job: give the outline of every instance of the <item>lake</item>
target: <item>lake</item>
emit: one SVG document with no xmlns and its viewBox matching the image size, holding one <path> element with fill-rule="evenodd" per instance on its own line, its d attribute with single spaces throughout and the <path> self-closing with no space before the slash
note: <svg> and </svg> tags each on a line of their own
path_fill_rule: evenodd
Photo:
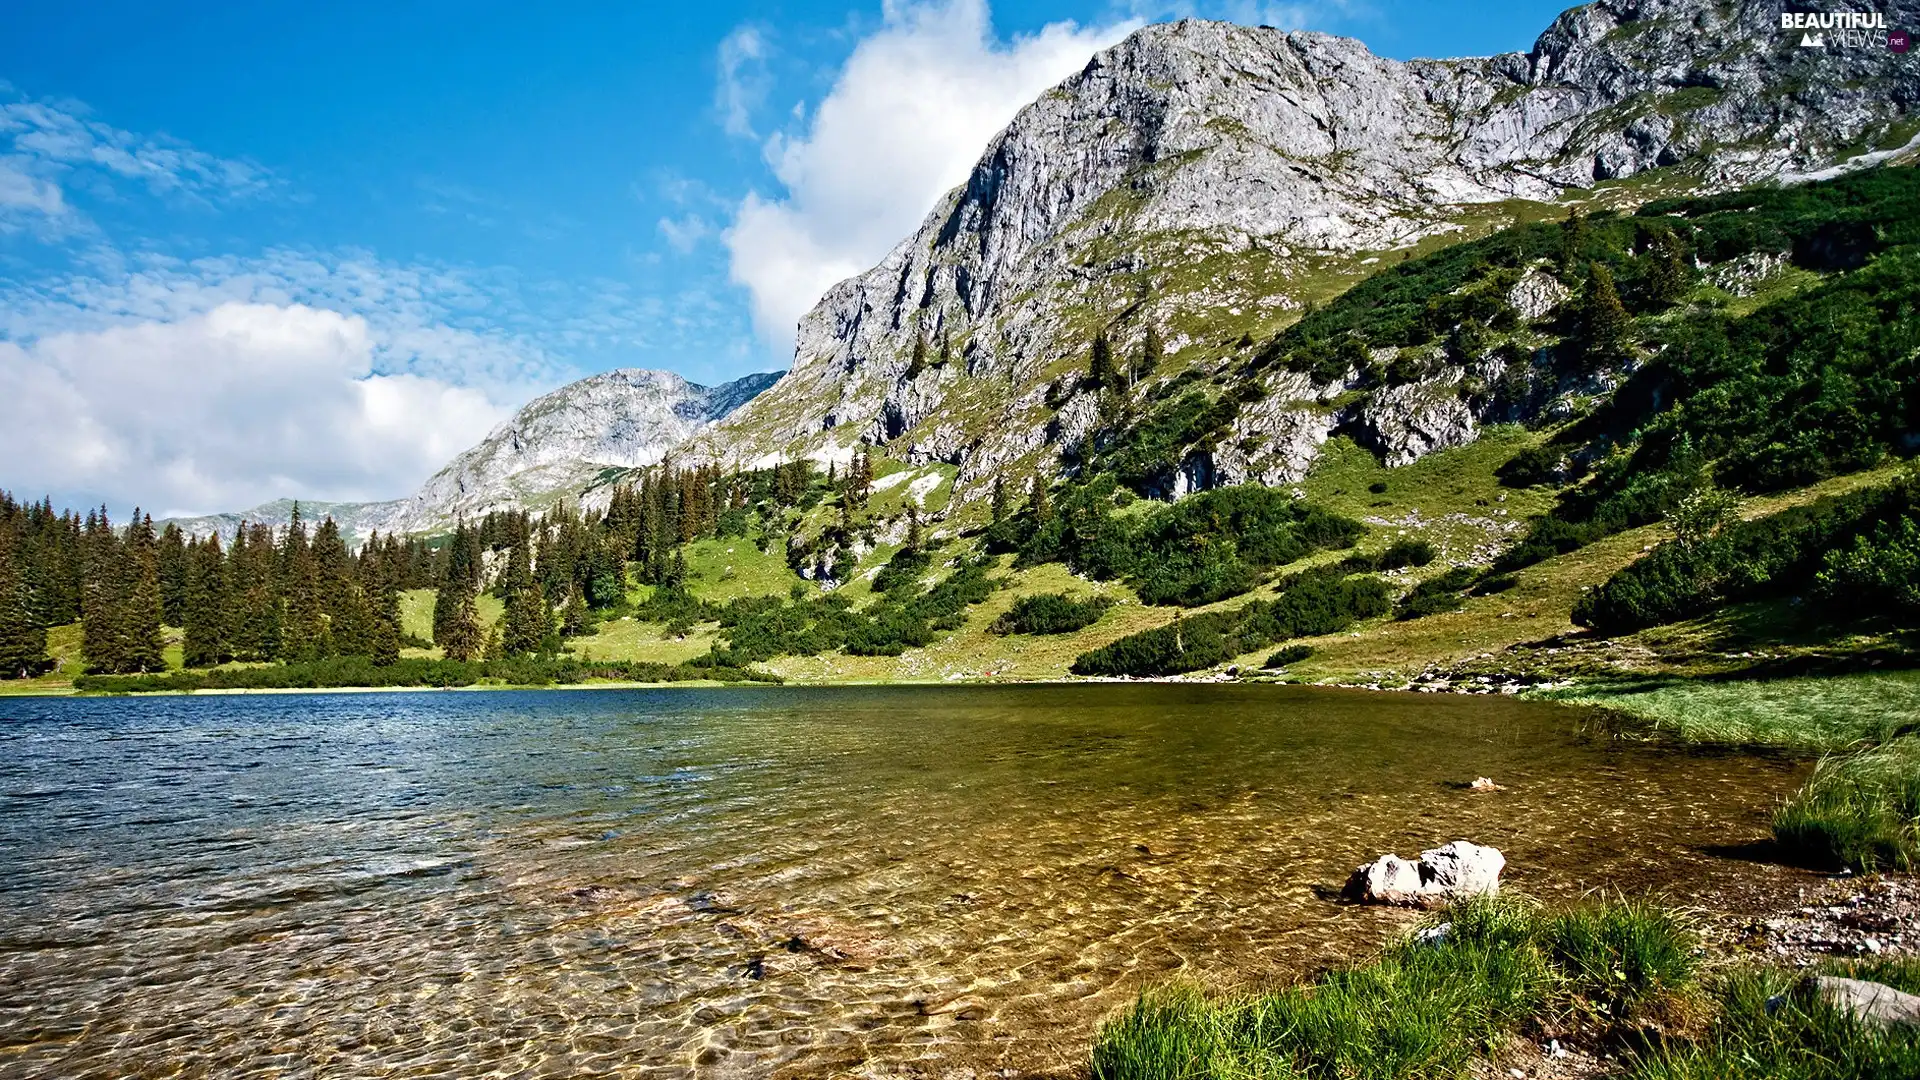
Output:
<svg viewBox="0 0 1920 1080">
<path fill-rule="evenodd" d="M 962 688 L 755 688 L 0 700 L 0 1074 L 7 1077 L 862 1076 L 1071 1073 L 1096 1022 L 1147 983 L 1174 976 L 1248 986 L 1295 976 L 1378 945 L 1409 916 L 1337 904 L 1330 897 L 1357 863 L 1466 837 L 1504 850 L 1510 887 L 1555 900 L 1601 885 L 1695 897 L 1729 865 L 1709 849 L 1763 837 L 1771 802 L 1793 787 L 1804 766 L 1755 756 L 1695 754 L 1614 739 L 1579 711 L 1500 698 L 1210 685 L 1063 685 Z M 1505 786 L 1491 795 L 1462 788 L 1482 774 Z"/>
</svg>

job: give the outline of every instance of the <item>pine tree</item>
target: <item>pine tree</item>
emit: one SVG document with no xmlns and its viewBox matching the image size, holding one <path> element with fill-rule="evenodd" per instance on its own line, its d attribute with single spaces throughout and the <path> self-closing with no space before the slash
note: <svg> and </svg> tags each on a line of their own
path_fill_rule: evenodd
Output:
<svg viewBox="0 0 1920 1080">
<path fill-rule="evenodd" d="M 1163 359 L 1164 345 L 1156 325 L 1149 323 L 1146 329 L 1140 358 L 1133 373 L 1133 381 L 1137 383 L 1150 377 L 1156 372 Z"/>
<path fill-rule="evenodd" d="M 1097 331 L 1092 342 L 1089 376 L 1092 384 L 1100 388 L 1119 388 L 1120 384 L 1111 345 L 1104 329 Z"/>
<path fill-rule="evenodd" d="M 594 630 L 591 614 L 579 589 L 570 590 L 561 618 L 561 634 L 566 637 L 576 637 L 592 634 Z"/>
<path fill-rule="evenodd" d="M 1570 284 L 1575 269 L 1584 258 L 1588 237 L 1588 231 L 1585 219 L 1576 209 L 1570 209 L 1561 226 L 1560 247 L 1557 263 L 1560 279 Z"/>
<path fill-rule="evenodd" d="M 387 618 L 383 613 L 373 620 L 370 638 L 369 654 L 374 665 L 383 667 L 390 665 L 398 660 L 400 655 L 400 631 L 397 618 Z"/>
<path fill-rule="evenodd" d="M 909 501 L 907 508 L 907 529 L 905 543 L 905 548 L 910 551 L 919 551 L 922 547 L 924 539 L 917 506 Z"/>
<path fill-rule="evenodd" d="M 1648 262 L 1646 277 L 1648 297 L 1655 303 L 1663 306 L 1675 303 L 1685 294 L 1690 276 L 1689 270 L 1678 239 L 1670 230 L 1662 230 L 1656 238 L 1652 248 L 1644 257 Z"/>
<path fill-rule="evenodd" d="M 553 630 L 552 615 L 544 597 L 536 585 L 529 584 L 517 590 L 507 598 L 502 639 L 502 647 L 506 656 L 521 656 L 541 652 Z"/>
<path fill-rule="evenodd" d="M 1052 519 L 1049 487 L 1044 477 L 1036 473 L 1032 481 L 1029 495 L 1028 512 L 1036 525 L 1043 524 Z"/>
<path fill-rule="evenodd" d="M 281 548 L 279 569 L 281 589 L 285 604 L 285 614 L 281 625 L 279 658 L 288 662 L 309 662 L 326 658 L 333 652 L 324 599 L 312 550 L 296 503 Z"/>
<path fill-rule="evenodd" d="M 1585 353 L 1588 366 L 1593 369 L 1629 355 L 1631 321 L 1620 300 L 1611 275 L 1604 266 L 1595 263 L 1590 265 L 1589 281 L 1583 297 L 1582 314 Z"/>
<path fill-rule="evenodd" d="M 183 625 L 189 570 L 189 561 L 185 536 L 176 524 L 169 522 L 160 533 L 157 551 L 157 569 L 160 585 L 163 615 L 166 625 L 177 626 Z"/>
<path fill-rule="evenodd" d="M 1009 497 L 1006 486 L 1004 474 L 996 474 L 993 484 L 991 499 L 991 523 L 998 526 L 1006 519 L 1009 512 Z"/>
<path fill-rule="evenodd" d="M 924 334 L 918 334 L 915 339 L 911 352 L 909 364 L 905 373 L 905 378 L 910 381 L 916 378 L 926 369 L 928 348 Z"/>
<path fill-rule="evenodd" d="M 122 611 L 120 586 L 123 579 L 120 545 L 113 533 L 106 509 L 103 505 L 98 511 L 89 511 L 86 519 L 82 555 L 81 592 L 82 651 L 87 670 L 113 673 L 122 669 L 123 637 L 120 627 Z"/>
</svg>

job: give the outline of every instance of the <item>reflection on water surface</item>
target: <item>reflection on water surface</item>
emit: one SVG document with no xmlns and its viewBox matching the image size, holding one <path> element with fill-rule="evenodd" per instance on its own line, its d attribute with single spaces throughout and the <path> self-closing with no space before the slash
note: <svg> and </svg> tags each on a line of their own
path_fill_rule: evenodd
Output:
<svg viewBox="0 0 1920 1080">
<path fill-rule="evenodd" d="M 1696 890 L 1714 869 L 1701 848 L 1760 835 L 1770 801 L 1793 784 L 1793 766 L 1744 756 L 1705 757 L 1610 742 L 1579 730 L 1579 713 L 1502 699 L 1221 686 L 1109 685 L 333 695 L 0 701 L 0 1075 L 14 1077 L 227 1076 L 683 1076 L 940 1075 L 950 1069 L 1066 1070 L 1082 1060 L 1091 1026 L 1143 983 L 1179 972 L 1213 982 L 1282 978 L 1376 943 L 1402 916 L 1338 906 L 1318 896 L 1361 860 L 1466 836 L 1504 849 L 1513 886 L 1550 898 L 1602 884 Z M 1487 796 L 1454 785 L 1490 775 L 1507 789 Z"/>
</svg>

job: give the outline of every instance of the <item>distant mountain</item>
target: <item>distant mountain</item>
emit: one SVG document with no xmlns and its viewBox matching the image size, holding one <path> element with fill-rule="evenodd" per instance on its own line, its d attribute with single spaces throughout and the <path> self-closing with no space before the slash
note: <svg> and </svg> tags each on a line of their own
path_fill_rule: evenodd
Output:
<svg viewBox="0 0 1920 1080">
<path fill-rule="evenodd" d="M 366 503 L 301 502 L 302 516 L 312 522 L 331 515 L 353 543 L 374 532 L 427 533 L 445 529 L 461 516 L 475 517 L 500 508 L 546 508 L 562 497 L 591 500 L 626 470 L 653 464 L 712 423 L 731 414 L 778 379 L 779 373 L 758 373 L 714 387 L 696 385 L 671 372 L 624 368 L 580 380 L 531 401 L 474 447 L 457 456 L 407 499 Z M 283 524 L 290 519 L 292 500 L 278 500 L 241 512 L 173 520 L 185 530 L 202 535 L 217 529 L 229 537 L 241 521 Z"/>
</svg>

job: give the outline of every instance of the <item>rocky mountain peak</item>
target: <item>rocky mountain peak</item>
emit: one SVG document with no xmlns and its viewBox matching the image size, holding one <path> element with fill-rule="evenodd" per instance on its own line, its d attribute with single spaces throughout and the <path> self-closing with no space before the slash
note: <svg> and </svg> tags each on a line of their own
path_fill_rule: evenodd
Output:
<svg viewBox="0 0 1920 1080">
<path fill-rule="evenodd" d="M 986 148 L 969 177 L 871 271 L 835 285 L 799 323 L 792 373 L 754 403 L 693 441 L 689 452 L 722 460 L 763 461 L 791 455 L 845 456 L 857 442 L 885 444 L 900 457 L 960 464 L 962 500 L 1011 462 L 1050 467 L 1092 408 L 1045 392 L 1100 327 L 1125 345 L 1156 323 L 1180 365 L 1203 363 L 1202 338 L 1268 333 L 1304 303 L 1427 236 L 1511 224 L 1526 206 L 1587 198 L 1608 182 L 1615 205 L 1676 189 L 1716 189 L 1820 171 L 1861 152 L 1905 146 L 1920 85 L 1920 68 L 1883 47 L 1807 49 L 1778 25 L 1778 5 L 1747 0 L 1605 0 L 1561 14 L 1528 52 L 1477 59 L 1389 61 L 1351 39 L 1190 19 L 1144 27 L 1028 106 Z M 1888 4 L 1889 25 L 1920 23 L 1920 3 Z M 1311 445 L 1291 454 L 1285 474 L 1311 460 Z M 1621 182 L 1648 177 L 1643 192 Z M 1421 437 L 1415 450 L 1447 443 Z"/>
</svg>

